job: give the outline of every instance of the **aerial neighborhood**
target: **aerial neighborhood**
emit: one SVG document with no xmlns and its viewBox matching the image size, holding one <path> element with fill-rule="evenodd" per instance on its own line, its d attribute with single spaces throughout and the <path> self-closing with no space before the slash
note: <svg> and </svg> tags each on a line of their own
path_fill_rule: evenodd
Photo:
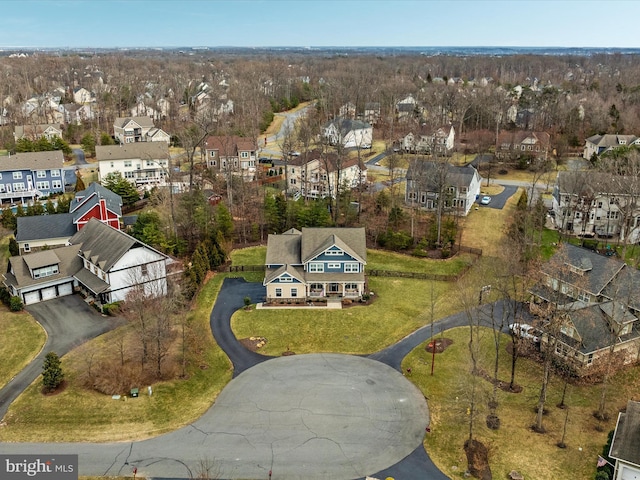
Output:
<svg viewBox="0 0 640 480">
<path fill-rule="evenodd" d="M 100 471 L 80 456 L 80 475 L 161 478 L 195 478 L 396 478 L 640 479 L 640 117 L 640 76 L 623 56 L 504 55 L 322 55 L 313 51 L 216 55 L 213 51 L 174 49 L 49 55 L 41 52 L 0 54 L 0 66 L 8 85 L 0 89 L 0 218 L 4 267 L 0 280 L 0 332 L 0 357 L 9 359 L 0 371 L 0 452 L 23 453 L 21 445 L 42 441 L 61 454 L 77 442 L 91 449 L 127 441 L 135 452 L 120 471 Z M 200 455 L 198 466 L 190 458 L 162 468 L 141 453 L 143 439 L 168 458 Z M 206 433 L 201 440 L 176 440 L 185 427 Z M 159 434 L 175 435 L 167 448 Z"/>
</svg>

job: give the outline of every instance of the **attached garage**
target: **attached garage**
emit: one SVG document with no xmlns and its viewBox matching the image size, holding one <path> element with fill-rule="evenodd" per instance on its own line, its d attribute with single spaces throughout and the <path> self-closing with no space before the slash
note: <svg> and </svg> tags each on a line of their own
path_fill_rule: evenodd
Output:
<svg viewBox="0 0 640 480">
<path fill-rule="evenodd" d="M 36 291 L 28 292 L 23 294 L 24 300 L 24 304 L 27 305 L 39 302 L 40 300 L 40 292 L 41 291 L 37 290 Z"/>
<path fill-rule="evenodd" d="M 64 284 L 58 286 L 58 296 L 64 296 L 69 295 L 73 293 L 73 285 L 71 282 Z"/>
<path fill-rule="evenodd" d="M 57 294 L 56 290 L 56 286 L 52 286 L 52 287 L 45 288 L 41 290 L 42 297 L 42 301 L 48 300 L 51 299 L 56 298 Z"/>
</svg>

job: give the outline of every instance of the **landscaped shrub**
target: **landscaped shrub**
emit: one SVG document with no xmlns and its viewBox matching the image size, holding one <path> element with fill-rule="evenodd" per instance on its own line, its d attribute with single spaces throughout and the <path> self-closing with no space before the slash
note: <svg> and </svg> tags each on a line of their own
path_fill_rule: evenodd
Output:
<svg viewBox="0 0 640 480">
<path fill-rule="evenodd" d="M 9 303 L 9 307 L 11 311 L 15 312 L 20 311 L 23 309 L 23 303 L 20 297 L 18 296 L 12 296 L 10 299 Z"/>
<path fill-rule="evenodd" d="M 106 304 L 102 306 L 102 312 L 106 315 L 112 316 L 116 315 L 119 310 L 120 306 L 120 302 L 115 302 L 107 304 Z"/>
<path fill-rule="evenodd" d="M 390 229 L 385 232 L 379 235 L 378 240 L 379 245 L 387 249 L 395 251 L 404 250 L 408 249 L 413 243 L 413 238 L 405 232 L 399 231 L 394 231 Z"/>
</svg>

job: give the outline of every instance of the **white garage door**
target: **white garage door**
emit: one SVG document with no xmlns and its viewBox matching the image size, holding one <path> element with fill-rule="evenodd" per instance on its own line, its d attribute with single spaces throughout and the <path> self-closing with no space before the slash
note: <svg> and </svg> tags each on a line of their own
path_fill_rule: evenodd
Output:
<svg viewBox="0 0 640 480">
<path fill-rule="evenodd" d="M 40 296 L 39 291 L 33 291 L 24 294 L 24 303 L 27 305 L 34 303 L 36 303 L 40 301 Z"/>
<path fill-rule="evenodd" d="M 59 285 L 58 288 L 58 295 L 60 296 L 64 296 L 72 294 L 72 283 L 66 283 L 68 284 Z"/>
<path fill-rule="evenodd" d="M 45 288 L 41 290 L 42 296 L 42 301 L 46 300 L 51 299 L 56 297 L 56 288 L 55 286 L 53 287 Z"/>
</svg>

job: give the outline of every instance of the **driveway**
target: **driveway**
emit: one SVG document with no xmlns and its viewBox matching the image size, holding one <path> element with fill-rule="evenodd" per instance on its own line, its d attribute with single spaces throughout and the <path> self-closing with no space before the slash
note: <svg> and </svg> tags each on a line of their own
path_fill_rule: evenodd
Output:
<svg viewBox="0 0 640 480">
<path fill-rule="evenodd" d="M 86 165 L 87 163 L 84 151 L 81 149 L 75 148 L 77 149 L 72 149 L 72 151 L 76 158 L 76 165 L 80 166 L 81 165 Z"/>
<path fill-rule="evenodd" d="M 47 335 L 47 340 L 42 350 L 30 364 L 0 390 L 0 419 L 5 415 L 10 404 L 41 374 L 43 361 L 47 353 L 53 351 L 62 356 L 88 340 L 96 337 L 122 324 L 125 320 L 115 317 L 104 317 L 95 310 L 87 305 L 79 295 L 70 295 L 27 306 L 27 311 L 32 314 L 45 330 Z"/>
<path fill-rule="evenodd" d="M 263 299 L 264 291 L 262 285 L 238 279 L 225 279 L 211 314 L 212 330 L 217 341 L 240 371 L 221 393 L 211 408 L 194 423 L 169 434 L 138 442 L 99 444 L 80 443 L 32 444 L 21 443 L 1 444 L 3 453 L 25 454 L 46 451 L 58 454 L 79 454 L 79 474 L 101 476 L 130 475 L 135 466 L 139 475 L 149 478 L 195 478 L 203 464 L 210 464 L 216 478 L 269 478 L 272 471 L 274 478 L 345 479 L 362 478 L 366 475 L 411 479 L 442 480 L 447 478 L 431 461 L 421 444 L 429 421 L 429 411 L 422 393 L 401 373 L 400 363 L 406 354 L 431 336 L 449 328 L 467 324 L 468 318 L 465 314 L 453 315 L 414 332 L 398 343 L 368 357 L 333 354 L 297 355 L 270 359 L 244 349 L 233 335 L 229 325 L 231 313 L 242 306 L 247 295 L 254 301 Z M 473 313 L 486 323 L 492 310 L 499 317 L 507 304 L 497 303 L 478 307 Z M 61 324 L 61 334 L 74 323 L 72 319 L 69 324 Z M 41 314 L 50 310 L 40 305 Z"/>
<path fill-rule="evenodd" d="M 518 186 L 502 185 L 505 189 L 499 194 L 491 196 L 491 202 L 487 205 L 483 205 L 478 202 L 483 196 L 482 194 L 477 202 L 479 207 L 484 208 L 489 208 L 500 209 L 504 208 L 507 200 L 517 192 Z"/>
</svg>

